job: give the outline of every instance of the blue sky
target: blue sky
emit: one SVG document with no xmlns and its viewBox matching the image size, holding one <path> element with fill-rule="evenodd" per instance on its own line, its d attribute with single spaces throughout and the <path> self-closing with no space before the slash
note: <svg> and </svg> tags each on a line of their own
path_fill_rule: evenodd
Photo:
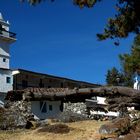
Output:
<svg viewBox="0 0 140 140">
<path fill-rule="evenodd" d="M 96 33 L 101 33 L 104 27 L 107 22 L 108 17 L 112 17 L 115 13 L 114 4 L 116 0 L 113 1 L 111 0 L 104 1 L 96 6 L 95 8 L 87 9 L 88 8 L 81 9 L 77 7 L 72 4 L 72 0 L 57 0 L 53 3 L 48 2 L 44 2 L 41 4 L 34 7 L 26 3 L 21 3 L 17 0 L 1 0 L 0 5 L 0 10 L 5 20 L 9 20 L 11 26 L 10 31 L 17 33 L 17 41 L 11 47 L 11 68 L 20 68 L 34 71 L 44 73 L 85 81 L 95 83 L 101 84 L 105 84 L 105 77 L 107 70 L 115 66 L 120 70 L 120 63 L 118 58 L 118 54 L 127 53 L 130 51 L 130 48 L 133 41 L 133 35 L 131 35 L 126 39 L 122 39 L 120 46 L 115 47 L 112 40 L 101 41 L 103 42 L 98 41 L 96 37 Z"/>
</svg>

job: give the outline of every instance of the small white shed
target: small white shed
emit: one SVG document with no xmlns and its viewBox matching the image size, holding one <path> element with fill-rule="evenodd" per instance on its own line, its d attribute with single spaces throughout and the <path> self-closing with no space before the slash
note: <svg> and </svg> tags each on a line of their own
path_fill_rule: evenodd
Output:
<svg viewBox="0 0 140 140">
<path fill-rule="evenodd" d="M 31 101 L 31 111 L 37 118 L 43 120 L 41 119 L 52 118 L 57 118 L 57 116 L 61 113 L 63 109 L 63 105 L 61 101 L 51 101 L 46 100 L 42 101 Z"/>
</svg>

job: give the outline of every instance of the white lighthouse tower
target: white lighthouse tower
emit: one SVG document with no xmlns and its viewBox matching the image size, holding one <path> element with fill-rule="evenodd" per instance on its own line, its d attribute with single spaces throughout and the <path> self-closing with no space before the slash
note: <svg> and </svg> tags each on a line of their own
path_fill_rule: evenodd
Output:
<svg viewBox="0 0 140 140">
<path fill-rule="evenodd" d="M 8 20 L 7 23 L 3 18 L 2 14 L 0 12 L 0 106 L 3 106 L 4 102 L 4 98 L 5 98 L 7 92 L 13 89 L 13 82 L 12 71 L 11 71 L 9 66 L 10 58 L 10 51 L 9 53 L 10 48 L 10 44 L 16 41 L 16 37 L 15 39 L 16 34 L 9 31 L 9 24 Z"/>
</svg>

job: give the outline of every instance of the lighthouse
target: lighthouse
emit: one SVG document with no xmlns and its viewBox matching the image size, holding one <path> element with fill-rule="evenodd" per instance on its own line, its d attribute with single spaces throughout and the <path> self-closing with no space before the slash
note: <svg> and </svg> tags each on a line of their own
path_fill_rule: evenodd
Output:
<svg viewBox="0 0 140 140">
<path fill-rule="evenodd" d="M 9 26 L 10 26 L 9 22 L 4 20 L 2 15 L 0 12 L 0 106 L 3 106 L 4 104 L 4 99 L 8 91 L 9 91 L 13 89 L 13 83 L 12 70 L 11 70 L 9 65 L 10 59 L 10 45 L 16 41 L 16 34 L 12 32 L 9 31 Z"/>
</svg>

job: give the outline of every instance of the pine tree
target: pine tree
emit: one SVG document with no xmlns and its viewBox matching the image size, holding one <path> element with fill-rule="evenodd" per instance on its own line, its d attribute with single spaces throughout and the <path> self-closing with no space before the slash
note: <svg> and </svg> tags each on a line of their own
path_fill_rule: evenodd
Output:
<svg viewBox="0 0 140 140">
<path fill-rule="evenodd" d="M 130 54 L 123 54 L 119 56 L 120 58 L 122 69 L 125 76 L 125 79 L 126 85 L 131 86 L 132 86 L 133 82 L 133 76 L 135 72 L 140 71 L 140 35 L 138 35 L 135 39 L 132 47 L 131 50 Z"/>
<path fill-rule="evenodd" d="M 112 69 L 107 71 L 106 80 L 107 84 L 111 86 L 114 86 L 123 85 L 124 81 L 124 77 L 114 66 Z"/>
</svg>

